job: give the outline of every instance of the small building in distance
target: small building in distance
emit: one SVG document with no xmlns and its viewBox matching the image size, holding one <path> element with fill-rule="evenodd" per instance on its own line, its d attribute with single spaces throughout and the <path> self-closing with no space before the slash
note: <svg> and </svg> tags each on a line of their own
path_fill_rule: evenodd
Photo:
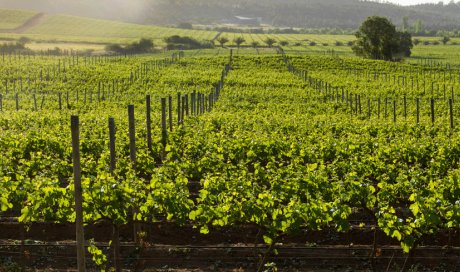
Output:
<svg viewBox="0 0 460 272">
<path fill-rule="evenodd" d="M 234 16 L 234 18 L 228 20 L 224 20 L 224 23 L 247 26 L 258 26 L 261 24 L 262 20 L 262 18 L 260 17 L 254 17 Z"/>
</svg>

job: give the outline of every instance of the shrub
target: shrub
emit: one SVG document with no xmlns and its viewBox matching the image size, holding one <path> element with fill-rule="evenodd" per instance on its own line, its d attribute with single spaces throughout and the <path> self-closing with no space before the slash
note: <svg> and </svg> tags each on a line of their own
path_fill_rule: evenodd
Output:
<svg viewBox="0 0 460 272">
<path fill-rule="evenodd" d="M 207 48 L 211 48 L 214 46 L 210 43 L 202 43 L 190 37 L 174 35 L 164 39 L 167 44 L 167 49 L 170 50 L 183 50 L 194 49 Z"/>
</svg>

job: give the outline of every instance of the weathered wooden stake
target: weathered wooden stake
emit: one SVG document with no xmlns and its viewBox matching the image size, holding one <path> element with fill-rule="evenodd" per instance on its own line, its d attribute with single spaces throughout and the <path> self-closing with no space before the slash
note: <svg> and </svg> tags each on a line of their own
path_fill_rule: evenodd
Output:
<svg viewBox="0 0 460 272">
<path fill-rule="evenodd" d="M 37 103 L 36 94 L 33 94 L 34 109 L 34 111 L 35 111 L 39 110 L 37 108 Z"/>
<path fill-rule="evenodd" d="M 116 137 L 115 139 L 116 130 L 114 118 L 110 118 L 108 119 L 109 133 L 109 139 L 110 159 L 110 170 L 112 174 L 115 170 L 116 166 L 116 154 L 115 143 Z"/>
<path fill-rule="evenodd" d="M 172 101 L 172 96 L 169 96 L 168 99 L 168 107 L 169 117 L 168 115 L 169 119 L 169 127 L 171 133 L 173 130 L 173 121 L 172 104 L 173 104 Z"/>
<path fill-rule="evenodd" d="M 449 108 L 450 122 L 450 126 L 451 132 L 454 128 L 454 124 L 453 113 L 453 100 L 451 97 L 449 100 Z"/>
<path fill-rule="evenodd" d="M 368 97 L 367 105 L 368 109 L 368 118 L 370 121 L 371 117 L 371 101 Z"/>
<path fill-rule="evenodd" d="M 71 116 L 72 145 L 73 168 L 74 176 L 75 205 L 76 217 L 76 233 L 77 255 L 77 264 L 79 272 L 86 272 L 85 257 L 85 242 L 84 238 L 83 217 L 83 210 L 82 206 L 83 200 L 82 194 L 81 179 L 80 149 L 80 145 L 79 136 L 80 133 L 79 128 L 79 116 Z"/>
<path fill-rule="evenodd" d="M 135 170 L 136 168 L 136 149 L 135 130 L 135 122 L 134 109 L 134 105 L 129 105 L 128 108 L 128 112 L 129 130 L 130 150 L 130 158 L 132 165 L 132 169 Z"/>
<path fill-rule="evenodd" d="M 167 135 L 166 116 L 166 98 L 161 98 L 161 113 L 162 111 L 161 117 L 162 135 L 163 154 L 165 154 L 165 149 L 167 142 Z"/>
<path fill-rule="evenodd" d="M 153 146 L 152 141 L 152 137 L 151 112 L 151 97 L 150 95 L 146 95 L 146 118 L 147 136 L 147 145 L 149 152 L 150 152 L 154 151 L 152 149 Z"/>
<path fill-rule="evenodd" d="M 407 117 L 407 99 L 405 95 L 403 99 L 404 114 L 404 118 L 406 121 Z"/>
<path fill-rule="evenodd" d="M 178 127 L 181 123 L 181 113 L 182 115 L 181 110 L 181 95 L 179 92 L 177 95 L 177 121 Z"/>
<path fill-rule="evenodd" d="M 420 99 L 418 98 L 416 98 L 416 124 L 419 124 L 420 122 Z"/>
<path fill-rule="evenodd" d="M 395 119 L 397 119 L 396 110 L 396 100 L 393 100 L 393 120 L 395 124 L 397 120 Z"/>
</svg>

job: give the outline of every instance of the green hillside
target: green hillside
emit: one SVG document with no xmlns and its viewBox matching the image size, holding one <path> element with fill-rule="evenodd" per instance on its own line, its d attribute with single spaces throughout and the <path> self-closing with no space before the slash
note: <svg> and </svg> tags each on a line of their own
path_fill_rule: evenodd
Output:
<svg viewBox="0 0 460 272">
<path fill-rule="evenodd" d="M 17 39 L 24 36 L 30 38 L 35 41 L 46 42 L 73 42 L 96 43 L 127 43 L 144 38 L 153 39 L 156 44 L 160 45 L 164 44 L 163 39 L 173 35 L 184 35 L 191 36 L 199 40 L 206 41 L 212 40 L 218 33 L 213 31 L 191 30 L 155 26 L 151 25 L 144 25 L 97 19 L 64 15 L 47 15 L 42 21 L 24 30 L 20 33 L 16 33 L 8 31 L 0 33 L 0 39 Z M 0 9 L 0 29 L 8 30 L 13 29 L 21 25 L 37 13 L 26 11 L 13 11 L 5 9 Z"/>
<path fill-rule="evenodd" d="M 5 30 L 9 30 L 14 29 L 20 26 L 26 22 L 28 20 L 37 14 L 37 12 L 21 10 L 4 9 L 0 9 L 0 29 Z"/>
<path fill-rule="evenodd" d="M 218 32 L 194 30 L 188 30 L 172 28 L 134 24 L 120 22 L 80 17 L 61 15 L 56 15 L 48 18 L 42 23 L 26 31 L 25 34 L 42 35 L 46 36 L 48 35 L 61 36 L 64 40 L 66 37 L 72 40 L 83 38 L 82 40 L 89 38 L 94 41 L 94 39 L 104 42 L 116 42 L 121 41 L 138 40 L 140 37 L 153 39 L 159 42 L 164 38 L 173 35 L 185 35 L 192 36 L 200 40 L 212 40 Z"/>
</svg>

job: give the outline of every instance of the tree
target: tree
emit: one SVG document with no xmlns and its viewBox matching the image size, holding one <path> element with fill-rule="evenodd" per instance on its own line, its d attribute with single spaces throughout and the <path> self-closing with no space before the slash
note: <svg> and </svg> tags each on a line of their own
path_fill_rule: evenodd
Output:
<svg viewBox="0 0 460 272">
<path fill-rule="evenodd" d="M 263 41 L 271 48 L 276 42 L 277 41 L 271 38 L 268 38 Z"/>
<path fill-rule="evenodd" d="M 167 49 L 170 50 L 178 50 L 176 49 L 183 50 L 195 49 L 204 48 L 211 48 L 213 44 L 203 43 L 193 38 L 186 36 L 182 36 L 174 35 L 164 39 L 167 45 Z"/>
<path fill-rule="evenodd" d="M 289 45 L 289 42 L 287 41 L 281 41 L 280 44 L 281 46 L 285 46 Z"/>
<path fill-rule="evenodd" d="M 143 38 L 138 42 L 134 42 L 130 44 L 123 47 L 123 46 L 116 44 L 107 45 L 106 47 L 106 51 L 108 51 L 121 54 L 132 54 L 149 53 L 154 51 L 154 45 L 152 40 Z"/>
<path fill-rule="evenodd" d="M 411 55 L 411 49 L 413 48 L 413 44 L 411 34 L 407 32 L 397 32 L 397 37 L 399 45 L 398 53 L 401 54 L 402 54 L 403 57 L 410 57 Z"/>
<path fill-rule="evenodd" d="M 259 46 L 259 42 L 255 41 L 253 41 L 252 43 L 251 41 L 251 45 L 253 48 L 257 48 Z"/>
<path fill-rule="evenodd" d="M 224 36 L 220 36 L 217 40 L 223 49 L 225 43 L 229 42 L 229 40 Z"/>
<path fill-rule="evenodd" d="M 23 45 L 24 45 L 31 42 L 31 39 L 27 37 L 20 37 L 17 43 Z"/>
<path fill-rule="evenodd" d="M 448 41 L 449 43 L 450 39 L 448 36 L 444 36 L 442 40 L 440 41 L 444 44 L 442 45 L 446 45 Z"/>
<path fill-rule="evenodd" d="M 246 40 L 242 37 L 238 37 L 233 40 L 233 41 L 237 46 L 238 50 L 240 48 L 241 44 L 243 44 L 245 41 Z"/>
<path fill-rule="evenodd" d="M 410 56 L 410 51 L 413 46 L 411 35 L 407 32 L 400 32 L 396 31 L 396 27 L 386 18 L 382 17 L 374 16 L 366 19 L 360 27 L 357 33 L 355 34 L 357 39 L 352 48 L 356 55 L 374 59 L 394 60 L 401 56 Z"/>
<path fill-rule="evenodd" d="M 143 53 L 145 52 L 149 52 L 153 50 L 154 46 L 153 41 L 150 39 L 148 39 L 142 38 L 137 45 L 137 47 L 138 51 Z"/>
</svg>

